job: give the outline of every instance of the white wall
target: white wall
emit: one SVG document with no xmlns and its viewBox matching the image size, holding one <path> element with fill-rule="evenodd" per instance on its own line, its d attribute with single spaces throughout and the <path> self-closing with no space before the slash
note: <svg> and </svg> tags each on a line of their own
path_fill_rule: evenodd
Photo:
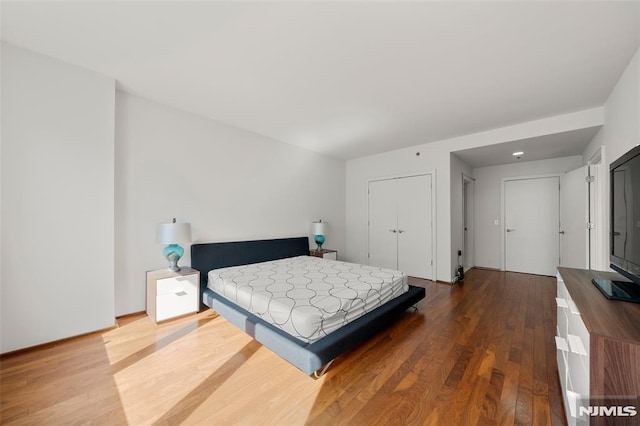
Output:
<svg viewBox="0 0 640 426">
<path fill-rule="evenodd" d="M 475 266 L 500 269 L 501 265 L 501 249 L 500 240 L 502 235 L 500 221 L 498 226 L 494 224 L 496 220 L 501 221 L 500 201 L 501 193 L 501 179 L 510 177 L 544 175 L 546 174 L 563 173 L 582 167 L 582 156 L 574 156 L 548 160 L 524 162 L 505 165 L 477 168 L 473 169 L 474 185 L 474 196 L 475 216 L 474 220 L 475 238 Z"/>
<path fill-rule="evenodd" d="M 446 262 L 442 263 L 440 258 L 441 240 L 446 244 L 449 240 L 449 236 L 442 232 L 450 227 L 442 225 L 441 205 L 448 202 L 448 189 L 449 175 L 441 172 L 439 168 L 443 162 L 447 163 L 448 170 L 448 153 L 434 152 L 425 156 L 423 147 L 415 147 L 347 161 L 346 182 L 346 221 L 347 239 L 346 244 L 347 260 L 359 263 L 368 264 L 368 233 L 367 222 L 368 212 L 367 199 L 368 181 L 372 179 L 407 175 L 412 174 L 436 171 L 433 191 L 436 193 L 436 215 L 435 219 L 437 228 L 434 234 L 437 246 L 434 265 L 436 274 L 440 274 L 440 269 L 446 266 Z M 448 188 L 445 199 L 441 189 L 442 185 Z M 417 151 L 422 154 L 417 156 Z"/>
<path fill-rule="evenodd" d="M 605 125 L 602 130 L 601 141 L 606 146 L 606 156 L 611 163 L 633 147 L 640 144 L 640 49 L 638 49 L 605 104 Z M 592 143 L 585 153 L 585 158 L 595 150 Z"/>
<path fill-rule="evenodd" d="M 461 209 L 452 210 L 451 189 L 451 162 L 450 153 L 460 150 L 582 129 L 603 125 L 604 109 L 600 107 L 543 119 L 417 146 L 347 161 L 346 182 L 346 227 L 347 231 L 346 252 L 348 260 L 357 262 L 366 263 L 367 245 L 367 214 L 366 193 L 368 179 L 428 171 L 435 171 L 436 177 L 437 210 L 436 214 L 437 226 L 436 239 L 437 237 L 436 270 L 438 280 L 450 281 L 454 274 L 455 264 L 451 260 L 456 258 L 457 248 L 452 246 L 452 219 L 461 224 Z M 416 156 L 416 152 L 420 152 L 421 156 Z"/>
<path fill-rule="evenodd" d="M 1 184 L 2 272 L 1 353 L 114 326 L 114 110 L 115 86 L 114 80 L 62 62 L 2 43 L 2 127 Z"/>
<path fill-rule="evenodd" d="M 116 315 L 145 310 L 145 271 L 167 267 L 160 245 L 155 243 L 155 224 L 175 218 L 191 223 L 194 242 L 224 241 L 310 235 L 312 221 L 320 219 L 329 223 L 325 247 L 338 250 L 338 257 L 345 257 L 345 163 L 310 151 L 298 148 L 128 94 L 117 92 L 116 99 Z M 190 265 L 189 245 L 179 265 Z"/>
<path fill-rule="evenodd" d="M 475 209 L 476 265 L 493 268 L 500 268 L 500 226 L 493 225 L 495 219 L 500 219 L 500 178 L 507 177 L 562 172 L 570 171 L 586 163 L 601 146 L 605 146 L 605 173 L 603 177 L 608 181 L 608 175 L 609 164 L 636 145 L 640 144 L 640 50 L 638 50 L 613 90 L 603 108 L 603 125 L 581 157 L 570 157 L 540 162 L 520 163 L 516 166 L 501 166 L 473 169 L 475 181 Z M 601 186 L 607 192 L 603 194 L 602 214 L 605 219 L 604 228 L 608 229 L 609 224 L 608 182 Z M 606 258 L 602 261 L 608 265 L 608 238 L 603 238 L 607 246 L 603 252 Z"/>
<path fill-rule="evenodd" d="M 585 164 L 601 146 L 605 146 L 604 164 L 605 164 L 603 176 L 605 181 L 601 187 L 605 189 L 602 197 L 604 201 L 603 212 L 604 219 L 603 228 L 608 231 L 610 218 L 609 203 L 609 165 L 626 152 L 640 143 L 640 49 L 638 49 L 604 105 L 604 118 L 605 124 L 596 135 L 584 153 L 583 157 Z M 602 265 L 609 265 L 609 240 L 607 231 L 604 239 L 607 248 L 603 251 Z"/>
</svg>

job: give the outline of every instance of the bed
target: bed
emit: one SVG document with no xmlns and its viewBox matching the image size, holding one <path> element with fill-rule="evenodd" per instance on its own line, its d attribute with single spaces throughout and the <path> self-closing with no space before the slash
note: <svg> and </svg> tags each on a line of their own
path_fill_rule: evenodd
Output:
<svg viewBox="0 0 640 426">
<path fill-rule="evenodd" d="M 399 314 L 412 306 L 425 297 L 425 289 L 407 285 L 405 276 L 402 290 L 390 290 L 391 294 L 382 295 L 372 289 L 362 289 L 357 296 L 358 302 L 346 302 L 363 311 L 351 318 L 346 314 L 330 323 L 306 325 L 294 320 L 265 312 L 260 306 L 277 302 L 257 299 L 254 284 L 264 277 L 278 275 L 283 267 L 290 271 L 306 268 L 303 272 L 287 276 L 300 280 L 320 274 L 326 277 L 330 270 L 338 270 L 342 277 L 347 276 L 342 268 L 359 268 L 372 272 L 372 277 L 359 280 L 374 283 L 384 279 L 397 280 L 393 272 L 360 265 L 309 257 L 309 242 L 307 237 L 264 240 L 198 244 L 191 245 L 191 266 L 200 271 L 201 308 L 210 308 L 296 367 L 308 375 L 321 376 L 336 357 L 375 334 L 383 327 L 389 324 Z M 237 277 L 236 281 L 252 281 L 249 293 L 243 293 L 237 289 L 225 290 L 222 283 L 228 277 Z M 321 303 L 317 294 L 303 296 L 314 300 L 306 310 L 314 310 Z M 271 286 L 265 285 L 268 294 L 280 294 Z M 344 303 L 332 310 L 342 313 Z M 337 291 L 333 288 L 327 291 L 333 294 Z M 365 293 L 369 294 L 368 299 L 361 297 Z M 351 292 L 355 286 L 349 285 Z"/>
</svg>

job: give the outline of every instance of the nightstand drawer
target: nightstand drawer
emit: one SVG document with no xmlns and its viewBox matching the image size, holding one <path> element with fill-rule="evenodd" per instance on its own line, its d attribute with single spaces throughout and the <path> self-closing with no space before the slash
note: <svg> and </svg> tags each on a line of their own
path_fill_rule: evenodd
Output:
<svg viewBox="0 0 640 426">
<path fill-rule="evenodd" d="M 310 256 L 318 257 L 326 259 L 337 260 L 337 251 L 335 250 L 324 249 L 320 251 L 314 250 L 310 250 Z"/>
<path fill-rule="evenodd" d="M 158 296 L 170 293 L 176 293 L 189 291 L 197 289 L 196 279 L 196 275 L 190 275 L 192 276 L 180 277 L 174 277 L 162 279 L 157 279 L 156 295 Z"/>
<path fill-rule="evenodd" d="M 176 291 L 178 288 L 171 292 L 163 294 L 157 296 L 156 301 L 156 321 L 160 321 L 197 311 L 199 307 L 197 298 L 196 289 L 185 287 L 185 291 Z"/>
</svg>

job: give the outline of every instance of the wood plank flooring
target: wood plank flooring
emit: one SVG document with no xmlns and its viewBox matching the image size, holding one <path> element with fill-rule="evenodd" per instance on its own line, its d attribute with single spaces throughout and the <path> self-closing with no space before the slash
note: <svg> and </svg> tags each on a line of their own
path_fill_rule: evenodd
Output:
<svg viewBox="0 0 640 426">
<path fill-rule="evenodd" d="M 477 424 L 560 425 L 565 423 L 555 360 L 555 278 L 475 269 L 467 273 L 462 287 L 416 280 L 412 283 L 427 287 L 427 298 L 419 303 L 419 313 L 407 312 L 370 340 L 336 359 L 326 375 L 317 381 L 299 371 L 210 311 L 157 325 L 143 314 L 118 319 L 119 328 L 0 358 L 0 423 L 5 424 L 126 424 L 137 425 L 212 424 L 343 425 L 404 424 L 473 425 Z"/>
</svg>

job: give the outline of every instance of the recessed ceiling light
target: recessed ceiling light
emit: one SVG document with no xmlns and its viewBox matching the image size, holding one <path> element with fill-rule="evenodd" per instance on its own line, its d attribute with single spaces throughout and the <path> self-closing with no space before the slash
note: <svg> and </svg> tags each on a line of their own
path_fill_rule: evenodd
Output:
<svg viewBox="0 0 640 426">
<path fill-rule="evenodd" d="M 523 152 L 521 151 L 516 151 L 518 152 L 514 152 L 512 155 L 517 157 L 518 156 L 524 155 L 523 154 Z"/>
</svg>

